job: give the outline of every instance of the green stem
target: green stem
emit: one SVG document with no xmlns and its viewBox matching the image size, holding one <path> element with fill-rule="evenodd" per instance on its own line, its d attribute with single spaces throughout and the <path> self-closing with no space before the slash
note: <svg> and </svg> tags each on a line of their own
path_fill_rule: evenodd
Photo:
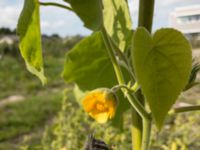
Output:
<svg viewBox="0 0 200 150">
<path fill-rule="evenodd" d="M 132 113 L 132 130 L 133 128 L 132 133 L 132 144 L 133 142 L 132 149 L 135 150 L 141 150 L 142 142 L 143 126 L 143 122 L 142 122 L 143 120 L 138 113 Z M 136 94 L 135 92 L 136 96 L 142 105 L 143 107 L 144 105 L 144 101 L 143 96 L 141 92 L 141 90 L 137 90 Z"/>
<path fill-rule="evenodd" d="M 125 62 L 125 63 L 127 67 L 125 67 L 129 73 L 132 81 L 135 82 L 135 76 L 134 76 L 132 68 L 129 61 L 125 55 L 123 53 L 111 39 L 111 43 L 115 51 L 119 58 L 120 59 L 124 62 Z"/>
<path fill-rule="evenodd" d="M 151 119 L 151 115 L 146 111 L 144 107 L 137 98 L 133 93 L 133 96 L 130 92 L 127 96 L 128 99 L 130 104 L 133 106 L 138 113 L 143 119 L 147 119 L 147 120 Z"/>
<path fill-rule="evenodd" d="M 135 84 L 131 87 L 131 91 L 132 90 L 136 92 L 139 88 L 139 86 L 137 82 L 135 82 Z"/>
<path fill-rule="evenodd" d="M 141 149 L 142 139 L 142 120 L 138 113 L 136 111 L 132 111 L 132 115 L 131 113 L 132 119 L 131 131 L 132 137 L 132 149 L 135 150 L 139 150 Z"/>
<path fill-rule="evenodd" d="M 151 130 L 151 123 L 152 125 L 151 119 L 143 119 L 143 128 L 142 143 L 142 149 L 140 150 L 148 150 L 149 148 L 149 142 L 150 144 L 149 140 L 150 142 Z"/>
<path fill-rule="evenodd" d="M 137 81 L 132 88 L 131 86 L 131 88 L 125 85 L 117 85 L 113 87 L 112 87 L 111 91 L 112 90 L 115 92 L 119 90 L 119 89 L 123 89 L 124 88 L 129 91 L 133 93 L 136 92 L 136 91 L 138 87 L 137 84 L 138 86 Z"/>
<path fill-rule="evenodd" d="M 137 98 L 134 94 L 132 94 L 133 91 L 128 87 L 125 85 L 118 85 L 112 88 L 114 90 L 117 88 L 125 89 L 127 91 L 122 90 L 127 98 L 128 98 L 129 102 L 133 107 L 140 115 L 143 119 L 151 119 L 151 118 L 150 114 L 146 111 L 142 104 L 141 104 Z"/>
<path fill-rule="evenodd" d="M 45 6 L 53 6 L 58 7 L 69 10 L 69 11 L 73 11 L 72 8 L 71 8 L 68 6 L 57 3 L 53 2 L 39 2 L 40 5 Z"/>
<path fill-rule="evenodd" d="M 192 111 L 200 111 L 200 105 L 196 105 L 198 106 L 188 106 L 175 108 L 169 112 L 170 115 L 177 114 L 175 113 L 180 113 Z"/>
<path fill-rule="evenodd" d="M 121 60 L 123 60 L 127 65 L 128 63 L 128 61 L 124 54 L 122 52 L 115 43 L 111 40 L 111 43 L 114 49 Z"/>
<path fill-rule="evenodd" d="M 146 28 L 150 33 L 152 29 L 153 16 L 154 8 L 154 0 L 140 0 L 139 7 L 139 17 L 138 24 L 139 22 L 138 26 L 142 26 Z"/>
<path fill-rule="evenodd" d="M 140 0 L 139 3 L 139 11 L 138 26 L 142 26 L 145 27 L 151 34 L 153 20 L 154 6 L 154 0 Z M 151 125 L 151 120 L 150 118 L 148 119 L 143 118 L 143 129 L 141 126 L 141 130 L 143 134 L 142 139 L 142 150 L 148 150 L 149 148 L 150 137 Z M 139 97 L 140 102 L 141 101 L 144 101 L 144 99 L 143 97 Z"/>
<path fill-rule="evenodd" d="M 124 85 L 125 83 L 121 69 L 117 61 L 114 51 L 114 49 L 109 38 L 105 29 L 104 27 L 101 31 L 104 41 L 105 44 L 110 58 L 114 68 L 117 79 L 119 84 Z M 139 101 L 138 102 L 136 97 L 131 94 L 133 93 L 126 88 L 124 89 L 122 89 L 122 91 L 127 98 L 129 102 L 133 108 L 133 111 L 136 111 L 134 112 L 138 114 L 134 116 L 134 120 L 137 121 L 140 119 L 140 115 L 143 119 L 147 120 L 152 117 L 146 112 L 146 111 Z M 133 127 L 134 127 L 132 131 L 135 133 L 134 134 L 134 141 L 138 141 L 138 148 L 134 150 L 140 150 L 141 144 L 140 145 L 141 137 L 141 133 L 142 133 L 140 129 L 137 131 L 139 132 L 134 132 L 135 131 L 134 128 L 136 129 L 138 127 L 140 128 L 141 126 L 136 126 L 141 122 L 134 122 Z"/>
<path fill-rule="evenodd" d="M 110 42 L 109 38 L 105 29 L 104 27 L 101 31 L 102 31 L 102 35 L 104 40 L 104 42 L 107 48 L 109 55 L 115 71 L 117 78 L 119 84 L 124 85 L 125 83 L 122 72 L 121 71 L 120 67 L 116 59 L 112 45 Z M 129 102 L 135 110 L 139 113 L 142 118 L 147 118 L 148 120 L 149 116 L 149 115 L 144 108 L 137 99 L 128 89 L 124 88 L 125 90 L 122 89 L 122 91 L 125 95 L 127 98 Z"/>
<path fill-rule="evenodd" d="M 113 49 L 112 45 L 106 31 L 104 27 L 103 27 L 101 31 L 102 31 L 102 35 L 104 40 L 105 46 L 106 44 L 107 50 L 109 55 L 114 68 L 117 79 L 119 84 L 124 85 L 125 83 L 122 72 L 121 71 L 120 67 L 116 59 Z"/>
</svg>

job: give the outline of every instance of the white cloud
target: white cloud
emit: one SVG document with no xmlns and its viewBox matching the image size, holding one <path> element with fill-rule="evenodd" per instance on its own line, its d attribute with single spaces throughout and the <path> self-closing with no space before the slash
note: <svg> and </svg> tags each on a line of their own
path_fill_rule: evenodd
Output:
<svg viewBox="0 0 200 150">
<path fill-rule="evenodd" d="M 5 7 L 1 6 L 4 4 L 0 5 L 1 8 L 0 11 L 1 16 L 0 27 L 9 27 L 13 29 L 16 27 L 18 18 L 20 13 L 20 7 L 18 6 L 3 6 Z"/>
<path fill-rule="evenodd" d="M 41 22 L 42 32 L 46 34 L 58 33 L 63 36 L 75 34 L 89 34 L 90 32 L 90 31 L 83 27 L 82 23 L 78 17 L 73 13 L 70 12 L 63 9 L 59 9 L 54 7 L 42 7 L 41 10 Z"/>
<path fill-rule="evenodd" d="M 139 0 L 130 0 L 128 4 L 129 6 L 131 16 L 134 29 L 135 27 L 136 29 L 138 22 L 138 13 L 139 7 L 138 9 L 139 4 Z"/>
<path fill-rule="evenodd" d="M 129 8 L 132 15 L 136 15 L 134 14 L 138 11 L 139 1 L 140 0 L 130 0 L 128 4 L 129 4 Z"/>
<path fill-rule="evenodd" d="M 43 31 L 45 31 L 50 30 L 48 31 L 54 30 L 55 31 L 56 30 L 64 27 L 67 26 L 66 22 L 62 20 L 50 21 L 52 20 L 42 20 L 41 23 L 41 27 Z M 49 33 L 51 33 L 50 31 Z"/>
<path fill-rule="evenodd" d="M 45 21 L 41 21 L 41 28 L 49 28 L 51 26 L 50 23 L 51 22 Z"/>
<path fill-rule="evenodd" d="M 63 9 L 59 9 L 55 7 L 51 7 L 41 6 L 41 29 L 42 33 L 49 34 L 57 33 L 63 36 L 75 34 L 88 34 L 91 32 L 90 31 L 84 28 L 80 20 L 76 15 Z M 0 22 L 0 27 L 8 27 L 12 29 L 16 28 L 18 19 L 23 6 L 23 1 L 21 0 L 20 1 L 16 0 L 6 1 L 8 0 L 0 0 L 0 15 L 1 13 Z M 63 1 L 59 0 L 56 1 L 63 4 Z M 44 0 L 40 0 L 44 2 L 46 1 Z"/>
</svg>

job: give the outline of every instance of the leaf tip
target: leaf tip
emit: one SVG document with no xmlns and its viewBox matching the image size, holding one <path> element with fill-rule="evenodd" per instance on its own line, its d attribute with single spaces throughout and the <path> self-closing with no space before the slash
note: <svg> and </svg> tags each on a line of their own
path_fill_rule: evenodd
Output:
<svg viewBox="0 0 200 150">
<path fill-rule="evenodd" d="M 42 68 L 39 70 L 32 66 L 28 63 L 26 61 L 26 64 L 28 71 L 35 75 L 36 76 L 41 80 L 43 86 L 47 84 L 47 79 L 44 74 L 44 69 Z"/>
</svg>

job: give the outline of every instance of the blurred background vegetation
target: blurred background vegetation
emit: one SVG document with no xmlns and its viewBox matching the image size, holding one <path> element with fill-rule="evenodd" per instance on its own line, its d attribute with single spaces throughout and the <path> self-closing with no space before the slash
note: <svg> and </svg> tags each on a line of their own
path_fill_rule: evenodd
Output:
<svg viewBox="0 0 200 150">
<path fill-rule="evenodd" d="M 103 125 L 99 125 L 86 115 L 73 96 L 71 85 L 66 85 L 61 77 L 64 61 L 64 55 L 69 50 L 79 41 L 84 37 L 78 35 L 63 38 L 56 34 L 50 36 L 44 35 L 42 37 L 43 43 L 42 41 L 46 73 L 49 79 L 49 83 L 43 87 L 38 79 L 27 71 L 24 63 L 19 53 L 18 46 L 18 39 L 15 32 L 7 28 L 1 28 L 0 31 L 0 150 L 72 150 L 83 149 L 85 141 L 90 133 L 94 133 L 96 137 L 105 141 L 111 147 L 115 150 L 131 150 L 131 142 L 130 125 L 131 119 L 130 112 L 126 112 L 124 116 L 124 123 L 122 129 L 114 128 L 110 123 Z M 154 128 L 152 137 L 151 148 L 153 150 L 168 150 L 174 148 L 182 150 L 198 150 L 200 147 L 200 118 L 199 120 L 200 112 L 189 112 L 191 113 L 179 114 L 168 117 L 164 128 L 159 134 Z M 189 103 L 190 104 L 200 104 L 200 86 L 197 86 L 181 95 L 178 101 L 178 105 Z M 195 43 L 195 47 L 199 44 Z"/>
</svg>

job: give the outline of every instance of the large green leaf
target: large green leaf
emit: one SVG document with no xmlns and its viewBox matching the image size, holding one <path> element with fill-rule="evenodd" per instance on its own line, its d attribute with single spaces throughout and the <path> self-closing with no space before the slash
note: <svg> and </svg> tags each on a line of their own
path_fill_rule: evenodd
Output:
<svg viewBox="0 0 200 150">
<path fill-rule="evenodd" d="M 103 22 L 102 11 L 102 1 L 100 0 L 68 0 L 69 4 L 70 3 L 73 10 L 80 18 L 84 23 L 85 27 L 89 28 L 90 29 L 95 31 L 99 30 L 102 26 Z"/>
<path fill-rule="evenodd" d="M 66 82 L 71 83 L 75 83 L 78 85 L 79 89 L 74 91 L 78 96 L 80 101 L 80 95 L 83 96 L 83 92 L 85 92 L 96 89 L 97 88 L 105 87 L 110 88 L 115 85 L 117 84 L 117 82 L 114 71 L 113 67 L 107 53 L 101 34 L 98 32 L 84 39 L 76 45 L 73 49 L 68 52 L 66 56 L 66 60 L 64 69 L 63 76 Z M 117 114 L 114 120 L 115 123 L 117 121 L 121 118 L 124 111 L 129 108 L 129 105 L 127 101 L 120 93 L 119 100 L 119 104 L 117 110 Z M 81 90 L 82 92 L 79 91 Z"/>
<path fill-rule="evenodd" d="M 100 32 L 98 32 L 84 39 L 79 43 L 71 50 L 67 53 L 65 65 L 63 75 L 64 79 L 69 83 L 73 83 L 73 82 L 77 83 L 79 87 L 83 90 L 92 90 L 99 87 L 111 87 L 117 83 L 116 80 L 113 68 L 110 60 L 106 51 L 106 49 L 101 35 Z"/>
<path fill-rule="evenodd" d="M 125 0 L 103 0 L 103 7 L 104 5 L 103 13 L 104 21 L 104 25 L 108 33 L 112 38 L 113 40 L 118 46 L 123 52 L 129 43 L 129 38 L 132 33 L 132 26 L 131 19 L 128 7 L 127 1 Z"/>
<path fill-rule="evenodd" d="M 152 37 L 144 28 L 138 28 L 134 34 L 133 45 L 133 51 L 132 55 L 134 68 L 138 82 L 141 86 L 145 98 L 148 102 L 157 126 L 159 129 L 161 128 L 166 115 L 168 111 L 176 100 L 181 92 L 184 88 L 188 80 L 190 74 L 192 63 L 191 47 L 189 43 L 183 35 L 179 31 L 172 29 L 167 28 L 158 30 Z"/>
<path fill-rule="evenodd" d="M 26 63 L 26 65 L 29 71 L 39 77 L 44 84 L 46 81 L 46 79 L 44 75 L 43 66 L 42 54 L 41 45 L 40 23 L 39 12 L 39 5 L 38 0 L 25 0 L 24 3 L 24 7 L 21 13 L 18 23 L 17 30 L 18 35 L 19 33 L 20 41 L 19 46 L 21 54 L 24 59 Z"/>
</svg>

